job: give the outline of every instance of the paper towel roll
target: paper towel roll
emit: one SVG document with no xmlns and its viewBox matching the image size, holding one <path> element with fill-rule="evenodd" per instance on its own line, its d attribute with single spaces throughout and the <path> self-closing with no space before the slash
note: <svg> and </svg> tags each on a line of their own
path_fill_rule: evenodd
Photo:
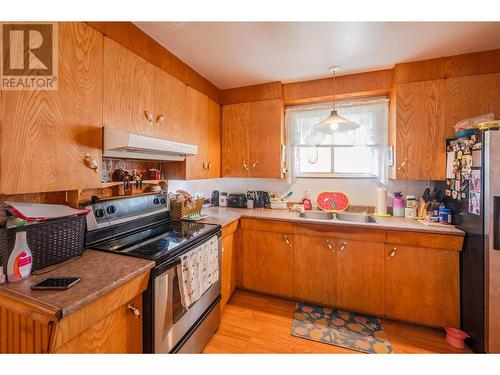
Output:
<svg viewBox="0 0 500 375">
<path fill-rule="evenodd" d="M 377 190 L 377 209 L 376 213 L 382 215 L 386 215 L 387 213 L 387 188 L 383 187 L 379 187 Z"/>
</svg>

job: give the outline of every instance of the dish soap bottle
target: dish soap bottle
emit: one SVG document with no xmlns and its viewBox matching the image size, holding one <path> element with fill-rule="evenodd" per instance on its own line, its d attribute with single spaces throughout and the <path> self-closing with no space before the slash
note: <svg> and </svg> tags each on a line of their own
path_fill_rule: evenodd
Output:
<svg viewBox="0 0 500 375">
<path fill-rule="evenodd" d="M 307 210 L 312 210 L 312 203 L 310 197 L 309 192 L 307 189 L 304 194 L 304 198 L 303 198 L 301 203 L 304 205 L 304 209 Z"/>
<path fill-rule="evenodd" d="M 7 265 L 7 278 L 9 282 L 13 282 L 21 280 L 30 276 L 32 267 L 32 255 L 31 251 L 28 246 L 27 240 L 26 231 L 20 231 L 16 233 L 16 238 L 13 250 L 9 257 Z"/>
</svg>

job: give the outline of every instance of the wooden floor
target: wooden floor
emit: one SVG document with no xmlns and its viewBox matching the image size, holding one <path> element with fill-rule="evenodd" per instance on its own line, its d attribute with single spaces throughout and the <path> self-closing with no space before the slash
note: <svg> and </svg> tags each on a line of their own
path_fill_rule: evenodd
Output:
<svg viewBox="0 0 500 375">
<path fill-rule="evenodd" d="M 239 290 L 236 290 L 223 311 L 221 324 L 217 332 L 204 349 L 203 353 L 226 353 L 230 354 L 257 353 L 359 353 L 348 349 L 291 336 L 290 332 L 295 302 Z M 445 341 L 443 331 L 389 320 L 381 319 L 383 327 L 395 353 L 468 353 L 470 350 L 456 350 Z"/>
</svg>

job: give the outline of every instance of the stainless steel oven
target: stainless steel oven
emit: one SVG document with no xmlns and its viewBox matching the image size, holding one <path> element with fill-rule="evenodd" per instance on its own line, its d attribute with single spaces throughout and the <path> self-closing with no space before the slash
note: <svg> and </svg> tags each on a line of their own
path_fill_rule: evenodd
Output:
<svg viewBox="0 0 500 375">
<path fill-rule="evenodd" d="M 217 328 L 220 321 L 220 280 L 221 228 L 217 225 L 171 219 L 168 210 L 168 197 L 162 193 L 149 195 L 123 198 L 98 202 L 88 207 L 91 211 L 87 218 L 86 247 L 119 254 L 153 260 L 156 266 L 152 269 L 147 291 L 143 295 L 143 349 L 145 353 L 197 353 L 201 351 Z M 190 306 L 184 307 L 181 301 L 180 276 L 176 270 L 182 256 L 186 255 L 202 246 L 211 246 L 211 264 L 216 253 L 218 257 L 219 276 L 201 296 Z"/>
<path fill-rule="evenodd" d="M 152 280 L 153 318 L 152 326 L 153 336 L 153 353 L 160 353 L 182 352 L 191 353 L 199 353 L 219 326 L 220 318 L 220 308 L 219 304 L 220 296 L 221 242 L 219 237 L 215 235 L 183 254 L 187 254 L 208 242 L 216 240 L 218 248 L 219 277 L 216 283 L 212 284 L 197 301 L 187 308 L 183 306 L 180 286 L 181 276 L 178 271 L 179 259 L 163 267 L 160 265 Z"/>
</svg>

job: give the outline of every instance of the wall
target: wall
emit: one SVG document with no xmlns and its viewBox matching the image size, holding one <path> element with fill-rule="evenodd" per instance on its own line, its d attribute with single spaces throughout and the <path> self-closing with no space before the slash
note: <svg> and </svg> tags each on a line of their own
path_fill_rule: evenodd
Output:
<svg viewBox="0 0 500 375">
<path fill-rule="evenodd" d="M 340 191 L 345 193 L 349 196 L 351 204 L 357 206 L 376 206 L 378 184 L 376 179 L 327 179 L 313 178 L 297 179 L 293 185 L 289 184 L 286 180 L 272 179 L 253 179 L 222 178 L 218 179 L 198 180 L 190 180 L 186 181 L 174 180 L 169 180 L 169 191 L 174 192 L 179 189 L 186 190 L 192 194 L 199 193 L 206 197 L 210 197 L 212 191 L 217 190 L 229 192 L 245 192 L 248 190 L 262 190 L 279 193 L 279 194 L 293 191 L 290 201 L 298 201 L 302 199 L 305 190 L 308 189 L 313 199 L 322 191 Z M 426 188 L 434 183 L 427 181 L 403 181 L 389 180 L 388 189 L 391 196 L 394 191 L 401 191 L 404 195 L 408 194 L 420 197 Z"/>
</svg>

